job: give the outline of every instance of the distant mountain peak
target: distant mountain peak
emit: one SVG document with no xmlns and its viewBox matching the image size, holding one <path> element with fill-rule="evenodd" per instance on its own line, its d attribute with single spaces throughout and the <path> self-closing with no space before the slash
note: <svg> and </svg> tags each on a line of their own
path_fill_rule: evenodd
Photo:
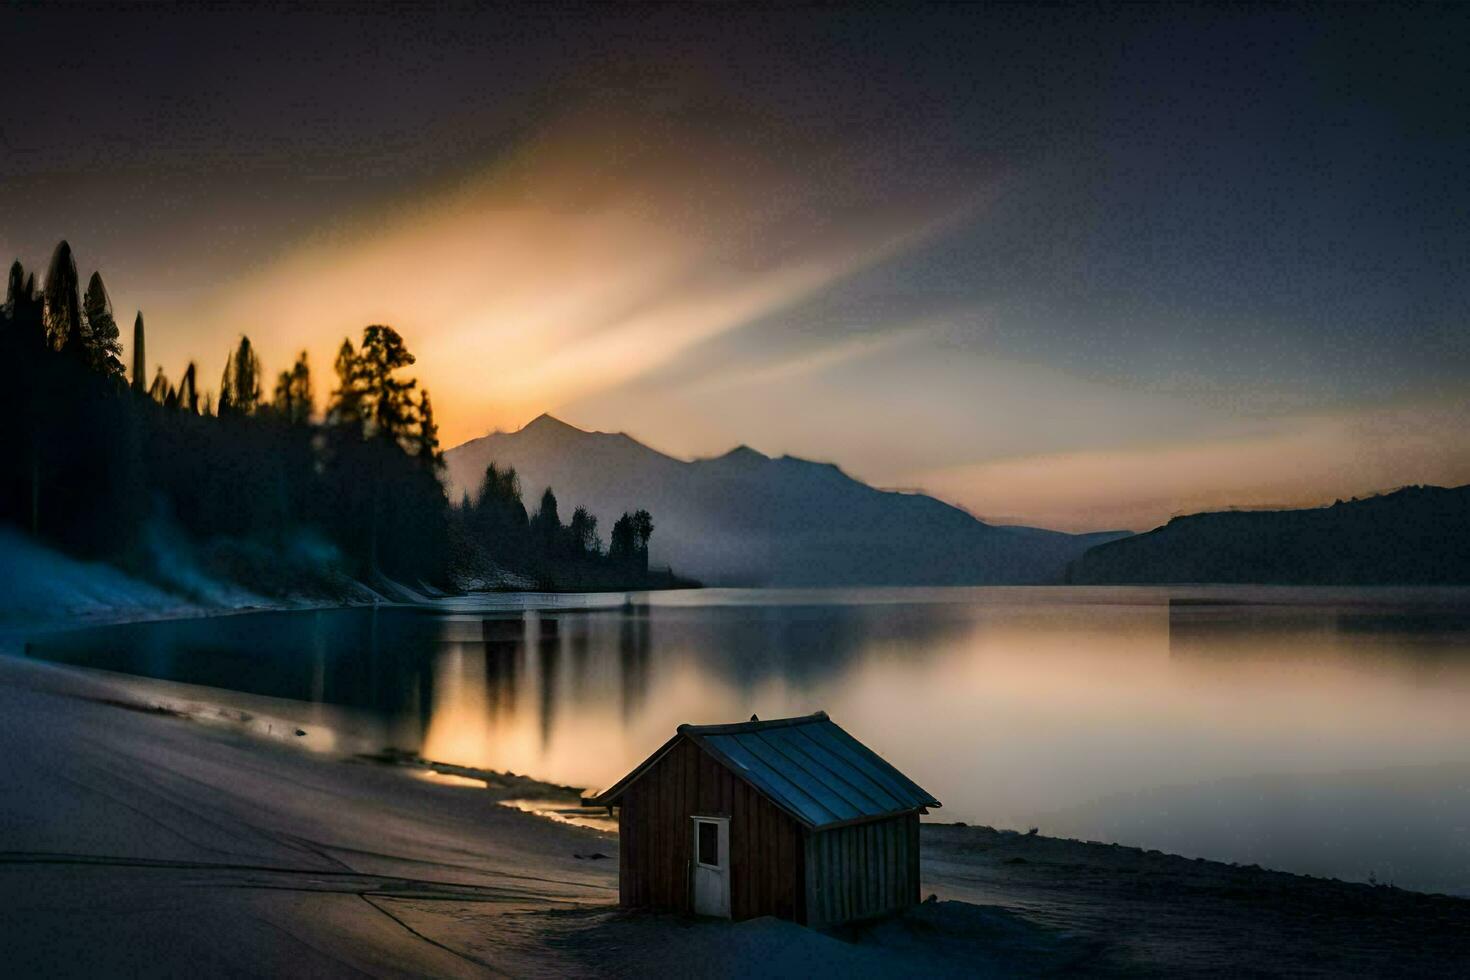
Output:
<svg viewBox="0 0 1470 980">
<path fill-rule="evenodd" d="M 553 416 L 549 413 L 542 413 L 519 430 L 525 432 L 535 431 L 540 432 L 557 432 L 586 434 L 585 430 L 579 429 Z"/>
<path fill-rule="evenodd" d="M 770 457 L 765 455 L 745 444 L 741 444 L 716 459 L 722 461 L 748 463 L 757 463 L 769 461 Z"/>
<path fill-rule="evenodd" d="M 884 492 L 843 473 L 839 466 L 787 456 L 772 458 L 743 443 L 720 456 L 686 460 L 662 453 L 623 433 L 588 432 L 543 413 L 516 432 L 496 432 L 446 452 L 446 478 L 456 499 L 463 490 L 477 487 L 490 462 L 517 470 L 525 500 L 536 501 L 544 488 L 552 486 L 564 510 L 582 505 L 607 528 L 622 514 L 642 507 L 652 512 L 658 531 L 651 543 L 652 559 L 707 582 L 722 584 L 807 585 L 880 584 L 932 585 L 1047 582 L 1097 540 L 1035 529 L 990 527 L 958 508 L 922 494 Z"/>
</svg>

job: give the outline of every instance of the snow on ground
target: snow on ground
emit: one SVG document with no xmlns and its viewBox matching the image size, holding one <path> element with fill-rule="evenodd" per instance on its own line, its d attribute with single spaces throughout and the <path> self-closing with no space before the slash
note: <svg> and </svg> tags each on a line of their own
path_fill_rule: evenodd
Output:
<svg viewBox="0 0 1470 980">
<path fill-rule="evenodd" d="M 926 824 L 922 838 L 924 887 L 945 899 L 1009 909 L 1033 924 L 1098 944 L 1082 972 L 1150 973 L 1168 975 L 1470 976 L 1470 900 L 1189 858 L 1117 845 L 954 825 Z M 1463 860 L 1464 854 L 1445 854 L 1446 861 Z"/>
<path fill-rule="evenodd" d="M 102 562 L 82 562 L 44 547 L 11 528 L 0 528 L 0 580 L 7 584 L 0 592 L 0 622 L 12 623 L 127 616 L 150 617 L 173 615 L 197 609 L 198 604 L 128 575 L 113 566 Z"/>
</svg>

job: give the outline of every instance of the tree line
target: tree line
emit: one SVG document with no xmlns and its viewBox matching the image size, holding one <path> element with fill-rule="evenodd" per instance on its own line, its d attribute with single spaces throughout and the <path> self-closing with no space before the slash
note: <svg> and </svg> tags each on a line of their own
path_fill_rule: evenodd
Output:
<svg viewBox="0 0 1470 980">
<path fill-rule="evenodd" d="M 584 507 L 576 507 L 567 523 L 562 523 L 559 504 L 552 487 L 545 488 L 535 512 L 529 514 L 523 502 L 519 477 L 513 467 L 499 468 L 493 461 L 487 468 L 475 496 L 465 493 L 451 516 L 457 540 L 466 542 L 495 541 L 494 558 L 510 569 L 526 572 L 543 581 L 574 583 L 590 587 L 606 585 L 609 570 L 634 581 L 649 577 L 648 544 L 654 529 L 653 519 L 646 509 L 622 514 L 614 524 L 606 551 L 598 530 L 598 519 Z"/>
<path fill-rule="evenodd" d="M 440 479 L 443 462 L 430 394 L 404 373 L 416 360 L 390 325 L 367 325 L 357 343 L 345 338 L 334 359 L 332 381 L 321 416 L 316 414 L 313 372 L 305 351 L 272 379 L 247 336 L 226 355 L 217 392 L 205 386 L 193 361 L 173 381 L 159 364 L 149 376 L 143 313 L 133 320 L 130 371 L 125 368 L 120 334 L 103 277 L 94 271 L 83 291 L 70 245 L 57 245 L 42 283 L 17 260 L 10 268 L 0 323 L 0 358 L 12 368 L 12 381 L 0 387 L 0 413 L 13 423 L 0 428 L 0 518 L 80 558 L 104 558 L 145 574 L 167 556 L 160 539 L 182 538 L 209 571 L 270 594 L 325 588 L 334 575 L 444 589 L 488 566 L 519 573 L 548 588 L 585 581 L 618 588 L 647 580 L 647 545 L 654 526 L 646 510 L 621 516 L 604 553 L 594 517 L 579 506 L 564 526 L 550 488 L 534 515 L 526 515 L 515 471 L 488 470 L 478 494 L 451 506 Z"/>
</svg>

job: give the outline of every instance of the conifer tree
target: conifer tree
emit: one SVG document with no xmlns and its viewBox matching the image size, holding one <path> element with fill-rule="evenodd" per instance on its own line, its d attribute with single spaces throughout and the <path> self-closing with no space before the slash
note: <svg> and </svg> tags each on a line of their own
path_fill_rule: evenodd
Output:
<svg viewBox="0 0 1470 980">
<path fill-rule="evenodd" d="M 580 554 L 594 553 L 599 550 L 599 543 L 597 539 L 597 519 L 584 506 L 578 506 L 575 510 L 568 526 L 568 532 L 574 551 Z"/>
<path fill-rule="evenodd" d="M 562 527 L 559 519 L 558 502 L 551 488 L 547 487 L 544 491 L 537 511 L 531 522 L 533 533 L 543 556 L 551 556 L 557 550 L 556 546 L 561 537 Z"/>
<path fill-rule="evenodd" d="M 177 407 L 190 413 L 197 414 L 199 409 L 199 401 L 196 388 L 196 366 L 194 362 L 190 361 L 180 382 L 177 395 Z"/>
<path fill-rule="evenodd" d="M 419 432 L 417 457 L 429 470 L 436 470 L 443 466 L 443 456 L 439 450 L 438 427 L 434 420 L 432 406 L 427 389 L 422 389 L 417 407 Z"/>
<path fill-rule="evenodd" d="M 172 388 L 160 363 L 148 390 L 148 397 L 159 405 L 167 405 L 172 396 Z"/>
<path fill-rule="evenodd" d="M 612 529 L 608 553 L 610 558 L 620 561 L 630 561 L 636 554 L 636 536 L 632 515 L 625 512 L 615 522 Z"/>
<path fill-rule="evenodd" d="M 248 416 L 254 413 L 259 405 L 261 394 L 260 380 L 261 366 L 248 337 L 242 335 L 238 347 L 228 358 L 222 379 L 222 386 L 219 401 L 219 414 Z"/>
<path fill-rule="evenodd" d="M 109 296 L 99 272 L 94 272 L 89 281 L 83 303 L 84 325 L 82 340 L 88 365 L 94 370 L 109 377 L 121 378 L 124 370 L 121 358 L 122 350 L 119 331 L 113 315 Z"/>
<path fill-rule="evenodd" d="M 294 427 L 309 424 L 313 408 L 313 392 L 306 351 L 302 351 L 292 368 L 279 374 L 273 397 L 272 406 L 282 419 Z"/>
<path fill-rule="evenodd" d="M 19 350 L 26 354 L 34 356 L 46 346 L 47 340 L 44 318 L 44 303 L 36 292 L 34 273 L 28 275 L 18 260 L 12 264 L 8 279 L 5 311 L 11 334 Z"/>
<path fill-rule="evenodd" d="M 365 401 L 367 434 L 370 438 L 380 436 L 395 439 L 408 451 L 412 451 L 417 417 L 411 394 L 417 383 L 412 379 L 402 379 L 395 376 L 396 370 L 415 364 L 415 358 L 407 349 L 397 331 L 386 325 L 371 325 L 364 329 L 361 347 L 354 362 L 354 373 L 357 389 Z"/>
<path fill-rule="evenodd" d="M 45 322 L 48 339 L 54 349 L 70 351 L 80 358 L 84 350 L 84 339 L 82 335 L 82 320 L 77 267 L 69 243 L 63 239 L 54 250 L 47 274 L 43 294 Z"/>
<path fill-rule="evenodd" d="M 648 543 L 655 528 L 650 513 L 644 509 L 639 509 L 632 516 L 632 529 L 636 542 L 636 550 L 642 569 L 646 572 L 648 565 Z"/>
<path fill-rule="evenodd" d="M 361 438 L 363 423 L 363 400 L 359 385 L 356 352 L 350 340 L 345 337 L 334 361 L 334 371 L 337 377 L 337 388 L 331 392 L 327 410 L 327 424 L 339 431 L 354 431 Z"/>
<path fill-rule="evenodd" d="M 16 304 L 18 300 L 22 301 L 21 296 L 25 283 L 25 273 L 23 265 L 19 260 L 14 260 L 8 274 L 6 300 L 4 313 L 7 320 L 14 320 Z"/>
</svg>

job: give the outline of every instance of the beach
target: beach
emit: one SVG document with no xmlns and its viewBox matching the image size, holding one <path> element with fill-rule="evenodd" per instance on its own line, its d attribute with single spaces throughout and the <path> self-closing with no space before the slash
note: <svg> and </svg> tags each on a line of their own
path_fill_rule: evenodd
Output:
<svg viewBox="0 0 1470 980">
<path fill-rule="evenodd" d="M 12 641 L 0 659 L 0 910 L 12 975 L 261 976 L 705 975 L 709 976 L 924 973 L 942 975 L 1069 973 L 1443 974 L 1470 968 L 1470 901 L 1284 874 L 1025 833 L 931 823 L 922 828 L 924 894 L 938 898 L 898 919 L 826 935 L 772 919 L 733 924 L 618 912 L 616 834 L 535 815 L 499 802 L 533 797 L 574 803 L 575 792 L 518 775 L 463 772 L 361 751 L 365 746 L 323 734 L 312 706 L 260 698 L 246 705 L 221 692 L 33 661 Z"/>
</svg>

